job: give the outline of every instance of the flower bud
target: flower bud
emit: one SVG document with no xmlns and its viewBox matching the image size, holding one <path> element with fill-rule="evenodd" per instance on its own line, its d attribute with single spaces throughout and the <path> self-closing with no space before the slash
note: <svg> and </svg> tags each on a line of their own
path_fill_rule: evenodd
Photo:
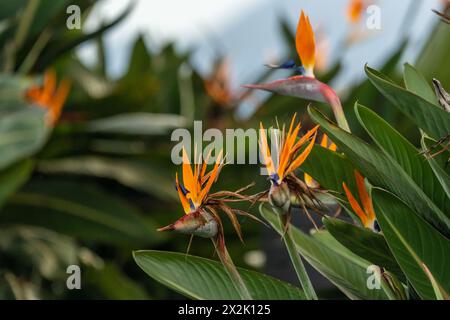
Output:
<svg viewBox="0 0 450 320">
<path fill-rule="evenodd" d="M 172 224 L 162 228 L 158 229 L 158 231 L 162 231 L 173 230 L 184 234 L 195 235 L 201 237 L 208 238 L 212 238 L 216 236 L 218 232 L 218 223 L 214 217 L 211 214 L 204 210 L 198 210 L 196 211 L 185 215 Z"/>
<path fill-rule="evenodd" d="M 279 185 L 272 185 L 270 189 L 268 199 L 269 197 L 269 203 L 276 209 L 280 209 L 278 210 L 280 214 L 287 214 L 289 211 L 291 203 L 290 198 L 290 192 L 287 183 L 283 182 Z"/>
</svg>

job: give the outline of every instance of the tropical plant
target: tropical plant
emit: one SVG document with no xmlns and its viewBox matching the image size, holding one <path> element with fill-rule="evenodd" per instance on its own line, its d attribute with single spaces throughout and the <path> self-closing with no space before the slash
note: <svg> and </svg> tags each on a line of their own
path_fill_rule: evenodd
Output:
<svg viewBox="0 0 450 320">
<path fill-rule="evenodd" d="M 159 48 L 150 47 L 141 34 L 135 39 L 125 73 L 115 78 L 108 73 L 108 49 L 104 43 L 104 33 L 119 24 L 132 11 L 132 6 L 91 32 L 66 27 L 68 0 L 3 1 L 0 8 L 0 299 L 75 298 L 154 299 L 184 296 L 195 299 L 309 299 L 322 296 L 302 266 L 306 260 L 351 299 L 447 299 L 449 291 L 449 202 L 448 153 L 449 115 L 445 108 L 448 86 L 448 25 L 437 23 L 414 67 L 405 65 L 404 86 L 396 84 L 402 79 L 397 66 L 409 41 L 402 41 L 378 71 L 365 67 L 367 78 L 348 86 L 346 92 L 336 92 L 329 83 L 343 71 L 340 56 L 330 68 L 321 67 L 321 51 L 311 49 L 316 44 L 310 18 L 303 14 L 295 34 L 284 19 L 279 24 L 291 57 L 298 51 L 302 63 L 289 62 L 271 66 L 251 83 L 262 83 L 281 68 L 291 70 L 294 76 L 282 84 L 296 86 L 296 99 L 274 93 L 247 120 L 237 117 L 242 100 L 252 98 L 252 88 L 233 91 L 225 52 L 221 53 L 210 75 L 200 75 L 190 64 L 191 53 L 179 53 L 171 42 Z M 171 130 L 182 127 L 194 132 L 193 119 L 203 119 L 203 128 L 257 128 L 259 123 L 272 124 L 276 115 L 287 121 L 296 112 L 304 127 L 292 126 L 279 141 L 284 146 L 282 167 L 273 167 L 269 191 L 267 180 L 256 176 L 257 165 L 225 166 L 219 180 L 220 162 L 208 174 L 203 167 L 183 165 L 183 173 L 174 190 Z M 300 280 L 301 288 L 255 270 L 243 269 L 245 251 L 261 248 L 260 233 L 268 224 L 282 236 Z M 174 220 L 195 222 L 195 232 L 204 220 L 196 220 L 198 210 L 207 212 L 208 223 L 218 227 L 212 239 L 222 263 L 197 256 L 211 256 L 211 242 L 195 239 L 187 245 L 192 255 L 178 253 L 186 250 L 186 237 L 157 232 L 158 226 L 187 227 Z M 295 227 L 288 218 L 310 210 L 325 216 L 311 236 Z M 287 181 L 294 197 L 282 211 L 269 193 L 282 182 Z M 66 290 L 67 269 L 71 265 L 79 265 L 83 273 L 83 290 Z M 94 45 L 96 60 L 87 66 L 79 57 L 76 49 L 86 43 Z M 371 290 L 367 285 L 367 269 L 379 265 L 380 290 Z M 84 24 L 97 1 L 78 0 Z M 364 7 L 352 0 L 348 20 L 355 24 Z M 321 95 L 305 95 L 305 85 L 321 89 Z M 350 47 L 354 37 L 348 36 L 339 55 Z M 344 208 L 339 219 L 329 208 Z M 242 186 L 256 180 L 251 190 Z M 305 128 L 305 134 L 297 141 L 297 135 Z M 229 217 L 222 222 L 219 211 Z M 334 115 L 340 127 L 329 120 Z M 284 94 L 283 88 L 268 87 Z M 181 208 L 186 214 L 179 220 Z M 432 77 L 436 90 L 430 88 Z"/>
<path fill-rule="evenodd" d="M 450 262 L 450 202 L 448 166 L 448 144 L 450 128 L 450 115 L 441 100 L 448 94 L 439 89 L 437 97 L 422 74 L 409 64 L 405 64 L 403 88 L 381 72 L 366 66 L 365 71 L 371 84 L 421 132 L 421 148 L 417 148 L 385 120 L 370 109 L 356 102 L 354 108 L 358 121 L 373 142 L 372 144 L 351 133 L 338 97 L 331 88 L 315 80 L 313 72 L 314 36 L 308 19 L 302 11 L 297 32 L 297 49 L 304 66 L 298 67 L 292 62 L 269 67 L 276 69 L 283 68 L 293 69 L 301 75 L 275 81 L 269 84 L 245 86 L 254 89 L 262 89 L 285 95 L 327 102 L 334 112 L 338 126 L 313 106 L 308 107 L 309 116 L 333 142 L 337 148 L 314 144 L 317 127 L 296 141 L 301 125 L 295 125 L 293 118 L 287 134 L 284 129 L 276 136 L 278 151 L 271 153 L 265 133 L 260 136 L 261 151 L 272 185 L 270 191 L 259 195 L 258 200 L 267 202 L 260 205 L 260 213 L 283 238 L 302 287 L 305 299 L 317 298 L 302 261 L 296 252 L 351 299 L 450 299 L 450 274 L 447 267 Z M 187 296 L 201 298 L 206 296 L 193 291 L 200 289 L 193 283 L 214 283 L 218 292 L 223 292 L 227 289 L 218 278 L 207 279 L 216 267 L 211 261 L 209 268 L 203 263 L 196 263 L 197 257 L 187 257 L 184 264 L 175 254 L 141 250 L 135 256 L 137 263 L 151 276 Z M 308 235 L 289 224 L 291 213 L 300 210 L 309 215 L 307 207 L 320 211 L 321 201 L 316 198 L 319 194 L 339 203 L 349 215 L 344 220 L 327 215 L 327 210 L 322 210 L 324 227 Z M 160 277 L 160 268 L 184 269 L 194 267 L 195 272 L 185 274 L 187 281 L 177 282 L 178 272 L 166 273 L 163 281 Z M 312 188 L 297 178 L 293 172 L 298 168 L 318 183 Z M 371 284 L 366 273 L 375 272 L 375 283 Z M 254 285 L 258 276 L 254 279 L 244 278 L 246 285 Z M 279 282 L 277 292 L 287 285 Z M 434 148 L 440 148 L 439 152 L 431 153 Z M 301 147 L 312 137 L 307 147 Z M 260 297 L 257 289 L 251 292 Z M 274 298 L 267 293 L 265 299 Z"/>
</svg>

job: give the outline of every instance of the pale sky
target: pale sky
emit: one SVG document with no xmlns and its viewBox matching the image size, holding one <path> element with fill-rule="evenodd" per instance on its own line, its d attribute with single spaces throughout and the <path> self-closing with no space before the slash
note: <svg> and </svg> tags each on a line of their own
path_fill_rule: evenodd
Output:
<svg viewBox="0 0 450 320">
<path fill-rule="evenodd" d="M 287 18 L 294 31 L 301 8 L 307 12 L 315 29 L 319 29 L 329 38 L 330 44 L 329 60 L 340 58 L 339 43 L 348 33 L 350 27 L 345 19 L 345 7 L 349 0 L 137 0 L 135 8 L 131 15 L 105 37 L 109 55 L 108 70 L 111 75 L 116 76 L 124 72 L 130 49 L 138 33 L 143 33 L 148 44 L 156 48 L 169 41 L 175 41 L 178 49 L 182 51 L 191 48 L 195 49 L 192 61 L 193 65 L 202 73 L 208 72 L 216 55 L 217 48 L 229 58 L 233 82 L 236 88 L 263 71 L 263 64 L 276 61 L 283 58 L 284 48 L 278 23 L 281 16 Z M 439 8 L 440 0 L 372 0 L 382 9 L 382 30 L 371 32 L 369 39 L 355 45 L 346 53 L 343 60 L 345 72 L 335 85 L 340 88 L 350 81 L 363 77 L 363 67 L 366 62 L 370 65 L 376 67 L 396 48 L 404 31 L 412 36 L 405 60 L 412 61 L 436 19 L 430 8 Z M 86 29 L 95 28 L 99 19 L 110 20 L 123 10 L 130 0 L 102 0 L 97 6 L 87 23 Z M 85 61 L 93 60 L 92 50 L 86 46 L 79 52 Z M 418 18 L 414 19 L 406 12 L 412 1 L 417 9 Z M 407 21 L 405 30 L 403 22 Z"/>
</svg>

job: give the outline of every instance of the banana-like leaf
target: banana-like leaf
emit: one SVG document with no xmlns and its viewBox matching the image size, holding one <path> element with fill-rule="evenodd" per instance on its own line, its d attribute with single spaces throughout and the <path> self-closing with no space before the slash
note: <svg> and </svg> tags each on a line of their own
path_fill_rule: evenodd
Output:
<svg viewBox="0 0 450 320">
<path fill-rule="evenodd" d="M 379 150 L 366 143 L 357 137 L 339 128 L 316 109 L 309 108 L 309 114 L 315 122 L 321 125 L 321 129 L 325 131 L 337 146 L 341 150 L 346 154 L 358 170 L 373 184 L 388 190 L 394 193 L 406 202 L 417 214 L 422 216 L 428 221 L 437 227 L 443 234 L 450 235 L 450 221 L 446 216 L 420 188 L 416 184 L 398 164 L 394 162 Z"/>
<path fill-rule="evenodd" d="M 404 66 L 404 80 L 407 90 L 421 97 L 431 103 L 438 106 L 438 102 L 435 93 L 429 84 L 421 73 L 410 64 L 406 63 Z"/>
<path fill-rule="evenodd" d="M 423 134 L 421 141 L 422 146 L 424 149 L 429 151 L 427 155 L 427 159 L 430 165 L 433 170 L 436 177 L 441 184 L 447 195 L 448 199 L 450 199 L 450 176 L 446 170 L 450 156 L 450 152 L 444 150 L 444 145 L 437 145 L 436 141 L 430 139 Z"/>
<path fill-rule="evenodd" d="M 450 254 L 450 241 L 443 236 L 424 220 L 417 216 L 408 206 L 395 196 L 385 191 L 376 188 L 373 192 L 374 207 L 377 214 L 377 218 L 389 246 L 392 252 L 406 276 L 420 296 L 424 299 L 436 299 L 432 284 L 422 265 L 425 264 L 441 287 L 447 292 L 450 292 Z"/>
<path fill-rule="evenodd" d="M 15 162 L 31 155 L 38 151 L 42 147 L 46 140 L 48 131 L 48 127 L 45 120 L 46 113 L 39 107 L 31 107 L 10 113 L 2 114 L 0 120 L 0 169 L 5 168 Z"/>
<path fill-rule="evenodd" d="M 143 220 L 135 210 L 127 204 L 117 198 L 100 191 L 87 184 L 64 181 L 32 182 L 8 200 L 0 214 L 0 220 L 2 224 L 21 224 L 39 226 L 43 227 L 87 241 L 114 244 L 120 246 L 127 246 L 142 245 L 150 243 L 158 243 L 162 238 L 156 231 L 156 226 L 148 220 Z"/>
<path fill-rule="evenodd" d="M 432 137 L 436 139 L 439 139 L 447 135 L 450 131 L 450 114 L 445 111 L 441 108 L 433 104 L 411 92 L 404 89 L 391 81 L 377 71 L 366 66 L 365 70 L 367 75 L 375 87 L 404 114 L 419 127 Z"/>
<path fill-rule="evenodd" d="M 338 219 L 329 217 L 323 218 L 323 222 L 326 228 L 335 239 L 348 249 L 362 258 L 388 270 L 394 274 L 400 279 L 404 279 L 404 275 L 392 254 L 383 236 L 368 229 L 359 227 Z"/>
<path fill-rule="evenodd" d="M 433 173 L 432 169 L 421 153 L 407 140 L 389 124 L 371 110 L 363 106 L 356 104 L 355 111 L 361 124 L 384 153 L 393 161 L 399 164 L 402 168 L 414 181 L 419 188 L 440 208 L 442 212 L 447 214 L 447 218 L 450 218 L 450 200 L 436 177 Z"/>
<path fill-rule="evenodd" d="M 136 262 L 146 273 L 157 281 L 161 283 L 191 299 L 206 300 L 237 300 L 241 298 L 230 280 L 222 264 L 218 262 L 199 257 L 178 253 L 148 250 L 150 251 L 134 251 L 133 255 Z M 263 300 L 304 299 L 304 295 L 301 290 L 289 284 L 260 273 L 240 268 L 237 269 L 246 284 L 253 299 Z"/>
<path fill-rule="evenodd" d="M 112 179 L 125 186 L 157 196 L 164 200 L 170 199 L 177 200 L 176 192 L 174 192 L 173 181 L 169 180 L 164 174 L 161 174 L 161 170 L 140 162 L 129 160 L 90 156 L 82 156 L 53 160 L 40 161 L 37 166 L 38 171 L 50 174 L 70 174 L 83 175 Z"/>
<path fill-rule="evenodd" d="M 335 191 L 344 192 L 342 185 L 344 181 L 352 192 L 356 195 L 357 189 L 354 174 L 354 166 L 344 154 L 337 152 L 335 152 L 317 145 L 315 145 L 307 158 L 301 167 L 302 170 L 314 178 L 324 188 Z"/>
<path fill-rule="evenodd" d="M 336 241 L 331 245 L 327 245 L 322 241 L 307 235 L 291 225 L 294 241 L 298 251 L 311 265 L 334 284 L 347 296 L 352 299 L 367 299 L 372 300 L 377 299 L 388 299 L 384 284 L 378 289 L 368 289 L 367 282 L 369 275 L 367 272 L 368 267 L 373 264 L 357 256 Z M 281 236 L 284 232 L 284 228 L 280 224 L 278 217 L 272 211 L 267 204 L 259 206 L 261 214 Z"/>
<path fill-rule="evenodd" d="M 165 134 L 171 130 L 182 127 L 186 127 L 187 123 L 186 119 L 182 116 L 174 114 L 162 114 L 140 113 L 131 113 L 127 114 L 121 114 L 110 117 L 92 121 L 87 124 L 87 131 L 94 133 L 127 134 L 130 135 L 156 135 Z"/>
</svg>

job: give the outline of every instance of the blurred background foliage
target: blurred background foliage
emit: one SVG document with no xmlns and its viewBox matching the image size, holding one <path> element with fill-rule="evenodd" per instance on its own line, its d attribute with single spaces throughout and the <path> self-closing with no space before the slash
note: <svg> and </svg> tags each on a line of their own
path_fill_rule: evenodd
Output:
<svg viewBox="0 0 450 320">
<path fill-rule="evenodd" d="M 56 298 L 145 299 L 175 298 L 179 296 L 148 278 L 133 262 L 131 254 L 132 249 L 155 249 L 185 252 L 189 238 L 177 235 L 157 234 L 156 227 L 172 223 L 182 212 L 172 183 L 177 168 L 170 159 L 173 143 L 170 138 L 172 130 L 178 128 L 192 129 L 194 119 L 202 120 L 203 130 L 210 128 L 256 128 L 259 122 L 273 123 L 276 115 L 282 120 L 289 119 L 294 112 L 301 113 L 305 131 L 313 125 L 305 113 L 308 102 L 272 94 L 247 120 L 235 116 L 240 103 L 254 98 L 247 92 L 231 92 L 225 51 L 218 57 L 211 76 L 201 77 L 190 64 L 190 52 L 178 53 L 170 42 L 159 51 L 148 47 L 142 36 L 137 38 L 124 75 L 113 79 L 107 75 L 104 34 L 123 20 L 133 9 L 132 4 L 114 20 L 87 34 L 80 30 L 69 30 L 66 26 L 68 1 L 33 0 L 3 1 L 0 6 L 0 184 L 0 299 Z M 347 87 L 340 95 L 351 125 L 357 135 L 365 137 L 353 113 L 354 101 L 373 106 L 376 112 L 412 141 L 419 141 L 419 132 L 366 80 Z M 25 89 L 42 81 L 43 72 L 54 67 L 59 77 L 72 80 L 72 88 L 61 118 L 54 128 L 46 124 L 44 111 L 25 98 Z M 446 88 L 450 87 L 449 28 L 436 19 L 436 24 L 415 64 L 428 79 L 437 77 Z M 246 244 L 242 246 L 229 224 L 225 225 L 229 249 L 237 264 L 252 268 L 264 268 L 263 263 L 252 263 L 249 253 L 261 253 L 263 239 L 261 235 L 262 226 L 242 221 Z M 262 190 L 266 180 L 256 174 L 259 169 L 256 165 L 226 166 L 215 189 L 234 190 L 253 181 L 257 182 L 254 191 Z M 379 70 L 394 80 L 400 81 L 401 58 L 409 40 L 404 38 Z M 87 67 L 74 51 L 87 41 L 96 43 L 97 65 Z M 66 290 L 67 265 L 80 264 L 82 272 L 82 290 Z M 294 32 L 285 21 L 280 21 L 280 29 L 293 58 L 295 55 Z M 195 255 L 213 257 L 209 241 L 194 240 L 190 251 Z M 340 74 L 343 65 L 339 62 L 325 70 L 319 70 L 318 78 L 325 82 L 331 81 Z M 90 13 L 96 1 L 81 0 L 75 2 L 81 9 L 83 22 Z M 266 70 L 259 78 L 249 79 L 254 83 L 263 81 L 271 76 L 272 71 Z M 256 208 L 245 208 L 256 213 Z M 328 109 L 319 105 L 325 113 Z"/>
</svg>

